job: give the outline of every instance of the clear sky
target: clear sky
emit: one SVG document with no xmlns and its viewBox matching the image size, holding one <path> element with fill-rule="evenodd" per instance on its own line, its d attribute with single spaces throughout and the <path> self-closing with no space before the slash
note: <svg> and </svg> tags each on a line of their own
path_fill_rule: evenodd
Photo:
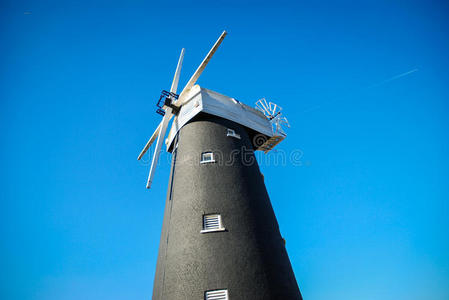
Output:
<svg viewBox="0 0 449 300">
<path fill-rule="evenodd" d="M 169 155 L 164 152 L 151 190 L 144 189 L 149 166 L 137 161 L 136 157 L 161 118 L 155 112 L 155 103 L 162 89 L 169 89 L 180 49 L 187 48 L 179 87 L 184 85 L 221 32 L 226 28 L 228 35 L 198 82 L 202 86 L 236 98 L 250 105 L 262 96 L 281 105 L 291 125 L 287 139 L 278 146 L 279 152 L 301 151 L 300 163 L 275 164 L 258 155 L 267 186 L 299 285 L 305 299 L 369 300 L 374 299 L 449 300 L 449 20 L 449 3 L 442 1 L 378 1 L 200 1 L 195 3 L 170 1 L 2 1 L 0 8 L 0 160 L 1 239 L 0 246 L 0 298 L 6 300 L 149 299 L 151 295 L 169 171 Z"/>
</svg>

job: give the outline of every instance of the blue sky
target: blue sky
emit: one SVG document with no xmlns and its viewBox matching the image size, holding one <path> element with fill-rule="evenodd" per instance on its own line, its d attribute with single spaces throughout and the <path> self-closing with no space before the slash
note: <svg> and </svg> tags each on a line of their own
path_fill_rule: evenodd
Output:
<svg viewBox="0 0 449 300">
<path fill-rule="evenodd" d="M 187 48 L 179 86 L 184 85 L 222 30 L 227 29 L 228 35 L 198 82 L 202 86 L 236 98 L 250 105 L 262 96 L 281 105 L 291 125 L 287 139 L 277 147 L 286 153 L 301 150 L 300 165 L 261 162 L 261 167 L 299 285 L 305 299 L 449 299 L 449 85 L 449 47 L 448 4 L 441 1 L 324 1 L 317 2 L 207 1 L 194 2 L 106 1 L 2 1 L 0 8 L 0 108 L 1 148 L 0 152 L 1 242 L 0 294 L 2 299 L 148 299 L 151 293 L 168 179 L 169 155 L 164 152 L 151 191 L 144 189 L 149 166 L 135 159 L 161 118 L 153 111 L 161 89 L 169 89 L 180 49 Z"/>
</svg>

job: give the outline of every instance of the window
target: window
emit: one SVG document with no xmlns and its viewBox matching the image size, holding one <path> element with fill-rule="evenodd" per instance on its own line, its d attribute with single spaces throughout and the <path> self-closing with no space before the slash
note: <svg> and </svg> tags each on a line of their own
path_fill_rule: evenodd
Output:
<svg viewBox="0 0 449 300">
<path fill-rule="evenodd" d="M 206 291 L 205 296 L 205 300 L 228 300 L 228 293 L 226 289 L 224 290 L 220 290 Z"/>
<path fill-rule="evenodd" d="M 239 139 L 241 139 L 240 135 L 235 133 L 235 130 L 231 129 L 227 129 L 227 136 L 230 137 L 228 136 L 233 137 Z"/>
<path fill-rule="evenodd" d="M 224 231 L 225 229 L 222 224 L 221 217 L 221 215 L 217 214 L 210 214 L 208 215 L 203 215 L 203 230 L 201 230 L 201 233 L 213 232 L 220 231 Z"/>
<path fill-rule="evenodd" d="M 215 162 L 214 157 L 212 152 L 203 152 L 201 156 L 201 160 L 200 163 L 211 163 Z"/>
</svg>

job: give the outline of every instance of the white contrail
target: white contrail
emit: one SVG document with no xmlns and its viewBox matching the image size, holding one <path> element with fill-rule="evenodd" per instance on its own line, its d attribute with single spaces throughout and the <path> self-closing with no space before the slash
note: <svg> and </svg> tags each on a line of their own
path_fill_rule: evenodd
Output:
<svg viewBox="0 0 449 300">
<path fill-rule="evenodd" d="M 373 85 L 366 87 L 365 89 L 368 90 L 372 88 L 378 87 L 382 85 L 398 79 L 413 73 L 419 70 L 420 69 L 416 68 L 411 70 L 404 73 L 399 74 Z M 300 113 L 304 113 L 319 109 L 323 106 L 334 102 L 337 101 L 337 98 L 333 98 L 323 102 L 319 104 L 308 108 Z M 364 89 L 363 89 L 358 92 L 361 93 Z M 356 94 L 355 90 L 352 94 Z"/>
<path fill-rule="evenodd" d="M 420 69 L 417 68 L 413 69 L 404 73 L 394 76 L 383 81 L 379 83 L 373 85 L 368 88 L 370 88 L 377 87 L 395 80 L 413 73 L 419 70 Z"/>
</svg>

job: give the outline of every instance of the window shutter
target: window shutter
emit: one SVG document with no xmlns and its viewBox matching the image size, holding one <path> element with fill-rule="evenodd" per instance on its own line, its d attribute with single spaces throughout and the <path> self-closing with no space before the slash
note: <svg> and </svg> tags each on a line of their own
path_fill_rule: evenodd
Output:
<svg viewBox="0 0 449 300">
<path fill-rule="evenodd" d="M 227 290 L 215 290 L 213 291 L 207 291 L 205 294 L 205 300 L 228 300 L 228 294 Z"/>
</svg>

